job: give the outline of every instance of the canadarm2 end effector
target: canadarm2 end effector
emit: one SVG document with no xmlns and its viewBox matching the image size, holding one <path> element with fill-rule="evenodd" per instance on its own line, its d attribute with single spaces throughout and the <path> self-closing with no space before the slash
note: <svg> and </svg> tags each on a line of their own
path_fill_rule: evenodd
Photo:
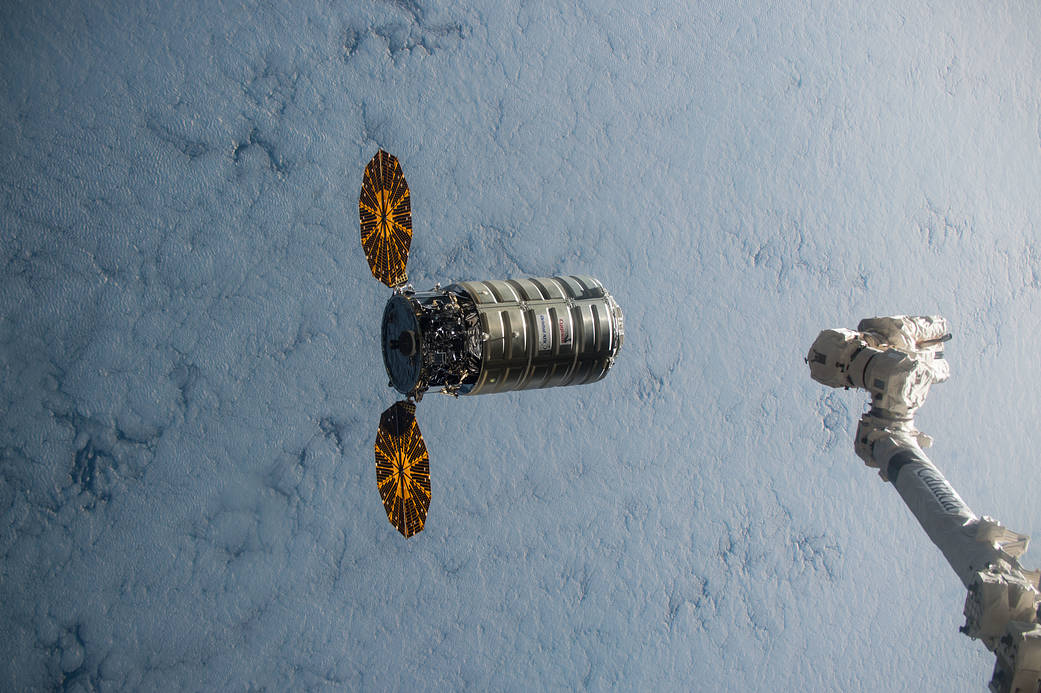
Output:
<svg viewBox="0 0 1041 693">
<path fill-rule="evenodd" d="M 937 316 L 891 316 L 862 319 L 856 331 L 841 328 L 822 331 L 813 344 L 806 359 L 813 379 L 829 387 L 860 388 L 870 392 L 872 409 L 861 419 L 856 438 L 855 451 L 869 466 L 879 468 L 883 479 L 887 479 L 886 466 L 878 461 L 871 452 L 877 439 L 899 433 L 912 437 L 923 448 L 930 447 L 932 439 L 914 428 L 913 415 L 924 402 L 932 385 L 949 379 L 949 367 L 943 355 L 942 345 L 951 338 L 946 320 Z"/>
<path fill-rule="evenodd" d="M 949 377 L 949 367 L 943 357 L 942 344 L 950 338 L 946 320 L 940 317 L 893 316 L 861 320 L 857 331 L 840 328 L 822 331 L 811 348 L 807 360 L 813 380 L 832 387 L 855 387 L 867 390 L 872 396 L 872 407 L 885 417 L 897 420 L 909 420 L 924 402 L 932 384 L 946 381 Z"/>
</svg>

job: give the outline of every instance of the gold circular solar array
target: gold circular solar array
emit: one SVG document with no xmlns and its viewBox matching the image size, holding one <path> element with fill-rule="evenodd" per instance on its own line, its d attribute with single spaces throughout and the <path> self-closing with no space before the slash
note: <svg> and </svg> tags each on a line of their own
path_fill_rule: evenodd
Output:
<svg viewBox="0 0 1041 693">
<path fill-rule="evenodd" d="M 372 273 L 381 282 L 392 288 L 404 283 L 407 279 L 406 267 L 412 234 L 412 227 L 409 189 L 397 158 L 380 149 L 366 167 L 359 200 L 359 210 L 362 244 Z"/>
<path fill-rule="evenodd" d="M 415 404 L 405 401 L 398 401 L 382 414 L 375 444 L 376 471 L 378 488 L 389 520 L 404 537 L 409 538 L 423 529 L 430 503 L 431 495 L 429 456 L 414 416 Z"/>
</svg>

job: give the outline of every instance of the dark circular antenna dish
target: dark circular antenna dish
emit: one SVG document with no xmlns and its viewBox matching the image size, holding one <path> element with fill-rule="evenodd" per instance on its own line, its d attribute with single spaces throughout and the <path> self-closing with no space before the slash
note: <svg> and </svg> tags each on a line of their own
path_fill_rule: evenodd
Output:
<svg viewBox="0 0 1041 693">
<path fill-rule="evenodd" d="M 392 386 L 400 393 L 407 395 L 415 390 L 419 383 L 422 369 L 422 354 L 420 350 L 420 326 L 409 302 L 402 296 L 396 294 L 389 299 L 384 310 L 382 329 L 382 343 L 384 363 Z"/>
</svg>

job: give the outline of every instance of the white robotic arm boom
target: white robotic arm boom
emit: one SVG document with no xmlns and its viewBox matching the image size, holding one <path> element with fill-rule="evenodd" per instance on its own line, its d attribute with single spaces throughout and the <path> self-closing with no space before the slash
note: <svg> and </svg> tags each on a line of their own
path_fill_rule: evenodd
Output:
<svg viewBox="0 0 1041 693">
<path fill-rule="evenodd" d="M 1041 643 L 1039 571 L 1026 571 L 1017 560 L 1027 547 L 1028 537 L 1009 530 L 991 518 L 976 516 L 922 450 L 933 441 L 914 427 L 914 414 L 925 400 L 931 386 L 949 379 L 949 368 L 940 348 L 950 337 L 945 319 L 938 317 L 893 316 L 861 320 L 857 330 L 839 329 L 822 330 L 807 356 L 812 379 L 831 387 L 860 388 L 869 391 L 871 409 L 860 419 L 854 445 L 856 453 L 894 487 L 967 588 L 964 634 L 981 639 L 997 658 L 990 689 L 996 693 L 1041 692 Z"/>
</svg>

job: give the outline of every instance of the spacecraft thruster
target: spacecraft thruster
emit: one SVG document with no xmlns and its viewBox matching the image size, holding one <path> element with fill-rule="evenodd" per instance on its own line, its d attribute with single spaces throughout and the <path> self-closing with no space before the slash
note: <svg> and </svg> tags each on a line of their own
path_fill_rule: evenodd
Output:
<svg viewBox="0 0 1041 693">
<path fill-rule="evenodd" d="M 860 420 L 853 444 L 856 454 L 893 486 L 967 589 L 962 632 L 986 645 L 997 656 L 989 690 L 999 693 L 1039 693 L 1041 686 L 1041 597 L 1039 590 L 1041 571 L 1026 570 L 1017 560 L 1026 550 L 1029 538 L 1006 528 L 992 518 L 976 516 L 924 452 L 933 440 L 916 429 L 913 417 L 926 398 L 932 385 L 948 380 L 950 370 L 941 348 L 950 338 L 947 322 L 942 317 L 892 316 L 861 320 L 856 331 L 832 328 L 819 333 L 806 358 L 813 379 L 830 387 L 861 388 L 870 394 L 870 409 Z"/>
<path fill-rule="evenodd" d="M 459 396 L 592 383 L 604 378 L 614 363 L 625 334 L 621 308 L 598 280 L 582 275 L 460 282 L 419 292 L 407 283 L 406 267 L 412 235 L 410 192 L 397 158 L 380 149 L 366 167 L 359 200 L 361 242 L 373 276 L 393 290 L 383 312 L 381 344 L 390 386 L 406 397 L 383 412 L 375 444 L 377 484 L 389 520 L 406 539 L 423 529 L 431 498 L 429 455 L 415 419 L 415 405 L 431 387 L 438 393 Z"/>
</svg>

